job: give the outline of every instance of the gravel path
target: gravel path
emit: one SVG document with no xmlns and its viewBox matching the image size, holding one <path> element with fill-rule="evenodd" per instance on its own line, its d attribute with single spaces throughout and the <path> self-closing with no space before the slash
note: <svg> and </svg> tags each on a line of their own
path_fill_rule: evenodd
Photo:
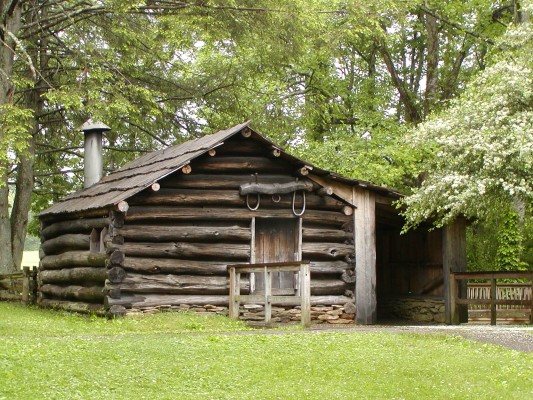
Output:
<svg viewBox="0 0 533 400">
<path fill-rule="evenodd" d="M 378 332 L 401 333 L 434 334 L 444 334 L 461 336 L 470 340 L 502 346 L 514 350 L 526 353 L 533 353 L 533 326 L 503 325 L 498 326 L 482 325 L 394 325 L 390 324 L 384 325 L 339 325 L 322 324 L 318 325 L 313 325 L 310 330 L 296 331 L 303 334 L 334 331 L 343 332 Z M 264 334 L 276 334 L 295 333 L 295 331 L 279 330 L 274 329 L 272 330 L 265 330 L 242 332 L 237 334 L 251 334 L 260 332 Z"/>
<path fill-rule="evenodd" d="M 462 336 L 462 337 L 484 343 L 488 343 L 527 353 L 533 353 L 533 326 L 504 326 L 470 325 L 373 325 L 367 326 L 357 325 L 353 326 L 330 329 L 337 330 L 357 332 L 380 332 L 403 333 L 436 334 L 445 334 Z M 313 330 L 318 331 L 330 330 L 329 327 L 322 325 L 313 326 Z"/>
</svg>

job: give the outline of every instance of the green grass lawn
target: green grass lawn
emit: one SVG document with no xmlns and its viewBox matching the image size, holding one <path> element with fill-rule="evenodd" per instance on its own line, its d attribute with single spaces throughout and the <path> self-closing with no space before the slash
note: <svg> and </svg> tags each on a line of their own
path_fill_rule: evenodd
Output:
<svg viewBox="0 0 533 400">
<path fill-rule="evenodd" d="M 206 317 L 177 312 L 116 320 L 93 318 L 0 303 L 0 399 L 308 399 L 524 399 L 533 397 L 533 355 L 469 341 L 455 336 L 372 333 L 325 332 L 308 334 L 299 330 L 277 334 L 253 332 L 243 324 L 220 317 Z"/>
</svg>

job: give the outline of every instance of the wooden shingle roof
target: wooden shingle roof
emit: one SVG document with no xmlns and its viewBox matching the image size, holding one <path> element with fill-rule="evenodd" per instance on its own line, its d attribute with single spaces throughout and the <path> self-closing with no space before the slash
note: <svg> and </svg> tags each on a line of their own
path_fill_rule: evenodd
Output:
<svg viewBox="0 0 533 400">
<path fill-rule="evenodd" d="M 125 165 L 121 168 L 101 179 L 98 183 L 63 198 L 40 214 L 41 217 L 67 213 L 78 213 L 112 207 L 138 193 L 159 180 L 180 169 L 199 156 L 220 145 L 230 137 L 238 133 L 249 125 L 251 120 L 228 129 L 164 149 L 148 153 Z M 301 166 L 309 166 L 315 175 L 322 176 L 352 186 L 361 186 L 388 196 L 398 197 L 400 194 L 384 187 L 378 186 L 366 181 L 351 179 L 329 171 L 323 170 L 293 156 L 280 149 L 282 158 L 293 164 Z M 252 134 L 255 139 L 279 149 L 280 148 L 258 133 L 252 130 Z"/>
<path fill-rule="evenodd" d="M 141 191 L 161 179 L 185 166 L 193 159 L 220 145 L 225 140 L 249 125 L 250 120 L 229 129 L 220 131 L 214 134 L 191 140 L 187 142 L 143 155 L 114 172 L 104 177 L 96 184 L 63 198 L 40 214 L 42 216 L 65 213 L 73 213 L 109 207 L 115 205 Z"/>
</svg>

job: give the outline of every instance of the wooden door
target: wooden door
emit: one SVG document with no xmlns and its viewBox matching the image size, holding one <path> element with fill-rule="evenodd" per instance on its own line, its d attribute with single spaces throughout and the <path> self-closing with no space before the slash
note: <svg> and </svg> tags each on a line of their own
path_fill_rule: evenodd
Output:
<svg viewBox="0 0 533 400">
<path fill-rule="evenodd" d="M 255 263 L 268 262 L 284 262 L 295 261 L 299 259 L 299 219 L 261 219 L 257 218 L 255 222 Z M 273 294 L 290 294 L 294 293 L 295 283 L 295 277 L 293 272 L 281 272 L 279 273 L 274 273 L 272 277 L 272 290 Z M 264 283 L 262 274 L 256 274 L 255 279 L 255 293 L 264 290 Z"/>
</svg>

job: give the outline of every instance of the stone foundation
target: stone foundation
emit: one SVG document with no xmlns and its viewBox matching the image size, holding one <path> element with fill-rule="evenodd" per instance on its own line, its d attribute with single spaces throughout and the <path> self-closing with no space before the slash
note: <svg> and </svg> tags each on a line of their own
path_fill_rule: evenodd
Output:
<svg viewBox="0 0 533 400">
<path fill-rule="evenodd" d="M 445 323 L 445 308 L 443 298 L 419 297 L 402 297 L 383 300 L 378 302 L 380 318 L 397 318 L 416 322 L 441 323 Z"/>
<path fill-rule="evenodd" d="M 355 308 L 351 302 L 344 305 L 319 305 L 311 307 L 311 319 L 313 324 L 350 324 L 354 323 L 355 315 Z M 194 312 L 200 315 L 228 315 L 228 307 L 210 305 L 198 306 L 185 304 L 178 306 L 159 306 L 151 308 L 141 309 L 128 309 L 126 315 L 152 314 L 161 312 L 174 311 L 189 311 Z M 300 306 L 294 307 L 272 307 L 272 323 L 292 323 L 301 321 L 301 315 Z M 240 307 L 239 319 L 244 321 L 257 322 L 264 321 L 264 305 L 246 304 Z"/>
</svg>

